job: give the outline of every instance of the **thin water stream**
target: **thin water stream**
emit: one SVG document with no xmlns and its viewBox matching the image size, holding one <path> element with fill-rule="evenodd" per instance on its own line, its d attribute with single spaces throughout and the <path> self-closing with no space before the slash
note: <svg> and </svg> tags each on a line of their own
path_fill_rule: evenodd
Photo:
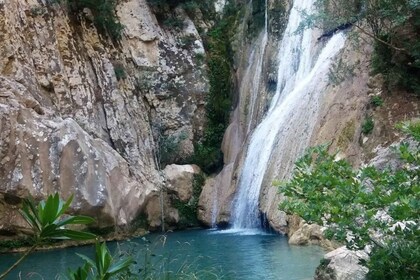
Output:
<svg viewBox="0 0 420 280">
<path fill-rule="evenodd" d="M 158 271 L 168 272 L 172 270 L 172 275 L 185 275 L 183 279 L 219 279 L 258 280 L 262 279 L 289 280 L 299 280 L 312 279 L 315 269 L 324 253 L 320 247 L 314 246 L 301 247 L 288 245 L 286 237 L 257 230 L 247 231 L 239 231 L 192 230 L 188 231 L 170 233 L 164 236 L 160 234 L 152 234 L 145 237 L 122 242 L 109 242 L 108 245 L 111 251 L 117 254 L 124 252 L 131 252 L 138 262 L 136 270 L 142 268 L 144 273 L 144 263 L 146 259 L 153 264 L 152 279 L 163 279 L 158 276 L 164 275 Z M 34 253 L 18 267 L 8 279 L 57 279 L 70 267 L 74 268 L 81 264 L 81 260 L 75 253 L 85 254 L 91 257 L 93 252 L 93 246 L 81 247 L 47 251 Z M 18 256 L 17 254 L 0 255 L 0 272 L 10 265 Z M 185 278 L 194 274 L 198 278 Z M 176 276 L 169 279 L 180 279 Z"/>
</svg>

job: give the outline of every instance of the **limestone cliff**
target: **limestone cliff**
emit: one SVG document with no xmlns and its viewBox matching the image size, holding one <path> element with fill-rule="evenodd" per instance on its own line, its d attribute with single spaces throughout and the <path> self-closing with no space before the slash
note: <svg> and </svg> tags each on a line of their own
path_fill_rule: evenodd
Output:
<svg viewBox="0 0 420 280">
<path fill-rule="evenodd" d="M 204 64 L 202 60 L 204 49 L 201 39 L 193 22 L 180 7 L 172 12 L 183 24 L 177 28 L 167 26 L 158 21 L 144 0 L 119 1 L 116 10 L 120 23 L 124 26 L 121 40 L 113 43 L 108 37 L 98 33 L 89 10 L 85 9 L 79 14 L 70 14 L 65 4 L 33 0 L 0 0 L 0 234 L 14 234 L 21 223 L 15 219 L 20 198 L 30 195 L 40 198 L 50 193 L 59 192 L 64 199 L 75 193 L 75 199 L 72 207 L 75 212 L 91 215 L 97 218 L 99 226 L 128 225 L 142 213 L 158 194 L 163 182 L 157 158 L 159 137 L 182 136 L 177 158 L 185 158 L 193 152 L 193 139 L 201 136 L 204 119 L 204 98 L 208 89 Z M 206 28 L 206 24 L 201 20 L 202 28 Z"/>
</svg>

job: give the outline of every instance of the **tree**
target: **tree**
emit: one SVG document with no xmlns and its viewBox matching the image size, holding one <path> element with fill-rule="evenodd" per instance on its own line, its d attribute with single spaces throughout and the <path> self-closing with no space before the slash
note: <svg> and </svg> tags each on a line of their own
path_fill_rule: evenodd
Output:
<svg viewBox="0 0 420 280">
<path fill-rule="evenodd" d="M 374 72 L 383 74 L 387 84 L 390 89 L 400 87 L 414 92 L 420 95 L 420 44 L 418 39 L 420 35 L 420 0 L 316 0 L 315 5 L 317 9 L 313 14 L 303 10 L 306 20 L 300 25 L 300 30 L 309 27 L 317 27 L 326 30 L 326 34 L 331 35 L 342 27 L 347 27 L 354 26 L 358 31 L 374 39 L 375 43 L 375 50 L 372 64 Z M 361 35 L 356 37 L 360 39 Z"/>
<path fill-rule="evenodd" d="M 394 170 L 390 169 L 380 170 L 373 166 L 364 167 L 356 171 L 344 160 L 335 160 L 335 156 L 328 153 L 326 146 L 311 148 L 302 158 L 298 160 L 291 180 L 280 186 L 280 190 L 286 197 L 280 206 L 281 210 L 297 214 L 310 223 L 316 223 L 326 227 L 325 236 L 343 242 L 351 249 L 361 249 L 368 245 L 372 248 L 370 260 L 365 265 L 369 267 L 370 271 L 368 275 L 371 279 L 417 279 L 420 275 L 420 231 L 419 227 L 420 209 L 420 121 L 413 123 L 407 123 L 400 125 L 401 129 L 412 136 L 413 143 L 402 143 L 397 150 L 402 162 L 401 168 Z"/>
</svg>

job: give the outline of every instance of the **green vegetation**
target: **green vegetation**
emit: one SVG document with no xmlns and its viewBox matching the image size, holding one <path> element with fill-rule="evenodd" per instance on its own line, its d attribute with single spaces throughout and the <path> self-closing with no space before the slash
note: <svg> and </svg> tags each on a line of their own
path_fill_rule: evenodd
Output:
<svg viewBox="0 0 420 280">
<path fill-rule="evenodd" d="M 85 280 L 89 279 L 102 280 L 109 280 L 113 276 L 120 274 L 128 270 L 130 265 L 135 262 L 130 256 L 122 258 L 117 261 L 115 261 L 108 249 L 105 243 L 99 243 L 97 240 L 95 247 L 95 260 L 93 260 L 84 255 L 76 254 L 80 257 L 85 261 L 84 264 L 73 271 L 70 270 L 68 273 L 68 280 Z"/>
<path fill-rule="evenodd" d="M 420 232 L 419 227 L 420 207 L 420 186 L 419 182 L 420 150 L 420 121 L 415 123 L 406 123 L 399 125 L 402 130 L 409 133 L 414 141 L 412 145 L 405 143 L 400 146 L 397 152 L 403 164 L 398 170 L 389 169 L 379 170 L 371 165 L 354 171 L 350 164 L 344 160 L 335 160 L 335 155 L 328 154 L 326 146 L 311 148 L 302 158 L 298 160 L 291 180 L 281 185 L 279 189 L 287 198 L 281 203 L 280 208 L 288 213 L 298 214 L 308 222 L 322 225 L 326 227 L 325 236 L 343 242 L 351 249 L 360 249 L 368 245 L 373 247 L 370 260 L 364 263 L 370 270 L 367 279 L 418 279 L 420 272 L 419 262 L 420 256 Z"/>
<path fill-rule="evenodd" d="M 158 155 L 158 161 L 162 169 L 169 164 L 176 163 L 180 160 L 179 157 L 180 146 L 181 142 L 188 138 L 186 133 L 181 133 L 178 135 L 159 135 L 158 142 L 159 151 Z"/>
<path fill-rule="evenodd" d="M 119 251 L 117 255 L 112 255 L 107 247 L 105 242 L 99 242 L 97 238 L 95 247 L 94 258 L 92 259 L 84 255 L 76 254 L 85 261 L 81 266 L 73 270 L 69 269 L 63 277 L 63 279 L 74 280 L 98 280 L 121 279 L 215 279 L 219 278 L 213 270 L 207 270 L 199 269 L 192 263 L 183 262 L 179 268 L 172 270 L 169 266 L 172 262 L 172 258 L 159 256 L 160 259 L 156 259 L 156 255 L 153 254 L 147 244 L 144 252 L 145 263 L 140 267 L 137 265 L 132 256 L 140 257 L 140 251 L 138 242 L 133 243 L 128 251 Z M 23 204 L 21 214 L 30 226 L 32 239 L 22 240 L 15 243 L 7 243 L 12 247 L 19 245 L 31 245 L 32 247 L 22 255 L 20 259 L 8 269 L 0 275 L 0 279 L 3 279 L 15 268 L 38 246 L 55 239 L 61 239 L 82 240 L 95 238 L 95 234 L 79 231 L 71 230 L 66 227 L 70 225 L 85 225 L 91 223 L 94 219 L 84 216 L 72 216 L 65 214 L 71 204 L 72 196 L 66 201 L 62 201 L 56 194 L 48 196 L 48 198 L 37 203 L 31 198 L 23 200 Z M 201 187 L 204 182 L 204 177 L 200 175 L 196 175 L 194 182 L 194 189 L 191 204 L 196 206 Z"/>
<path fill-rule="evenodd" d="M 384 101 L 383 100 L 380 96 L 376 95 L 374 96 L 372 96 L 370 102 L 374 107 L 380 107 L 382 106 Z"/>
<path fill-rule="evenodd" d="M 0 242 L 0 248 L 3 248 L 0 250 L 0 254 L 3 250 L 7 251 L 7 250 L 19 248 L 24 247 L 29 247 L 34 245 L 34 241 L 32 239 L 28 238 L 22 238 L 20 239 L 2 240 Z"/>
<path fill-rule="evenodd" d="M 200 196 L 203 186 L 205 182 L 205 178 L 204 174 L 194 174 L 193 183 L 193 191 L 191 199 L 186 203 L 181 202 L 180 200 L 176 200 L 173 202 L 176 209 L 178 209 L 180 216 L 179 228 L 188 227 L 197 226 L 198 224 L 197 213 L 199 196 Z"/>
<path fill-rule="evenodd" d="M 233 3 L 229 2 L 225 8 L 224 16 L 213 28 L 204 39 L 205 46 L 207 53 L 207 62 L 209 73 L 210 90 L 207 97 L 206 110 L 208 120 L 205 130 L 203 139 L 195 144 L 195 153 L 193 161 L 199 165 L 206 173 L 212 173 L 219 169 L 223 164 L 223 155 L 220 149 L 224 133 L 227 127 L 232 104 L 232 96 L 233 86 L 232 75 L 233 55 L 230 41 L 234 33 L 240 11 L 237 8 Z"/>
<path fill-rule="evenodd" d="M 86 216 L 69 216 L 63 217 L 64 213 L 68 210 L 74 196 L 72 196 L 66 201 L 62 201 L 57 194 L 51 195 L 46 199 L 37 204 L 31 197 L 23 200 L 22 210 L 20 212 L 22 216 L 28 224 L 32 232 L 33 245 L 23 254 L 21 258 L 16 261 L 11 267 L 0 275 L 0 280 L 5 277 L 16 267 L 36 248 L 43 243 L 55 239 L 61 239 L 84 240 L 95 238 L 95 235 L 85 232 L 68 229 L 67 226 L 72 225 L 83 225 L 91 223 L 95 220 Z"/>
<path fill-rule="evenodd" d="M 81 16 L 83 9 L 88 8 L 92 12 L 93 18 L 93 22 L 98 31 L 99 32 L 104 35 L 108 35 L 113 41 L 117 41 L 121 38 L 121 34 L 123 29 L 123 25 L 119 21 L 117 16 L 115 10 L 117 4 L 117 0 L 54 0 L 54 1 L 67 3 L 66 4 L 69 10 L 70 14 L 77 18 Z"/>
<path fill-rule="evenodd" d="M 332 34 L 337 27 L 350 25 L 356 28 L 359 33 L 372 38 L 375 42 L 375 50 L 372 62 L 372 67 L 375 73 L 382 73 L 384 76 L 389 89 L 402 88 L 420 94 L 420 43 L 418 39 L 420 34 L 420 1 L 396 0 L 370 0 L 362 1 L 354 0 L 350 1 L 346 0 L 317 0 L 316 3 L 319 13 L 313 14 L 306 14 L 306 21 L 300 26 L 299 30 L 309 26 L 317 26 L 325 29 L 327 34 Z M 360 40 L 360 35 L 356 37 Z"/>
<path fill-rule="evenodd" d="M 156 16 L 159 22 L 165 26 L 170 28 L 181 29 L 185 26 L 183 20 L 179 19 L 177 13 L 176 15 L 175 8 L 178 7 L 183 8 L 190 18 L 194 20 L 197 14 L 197 10 L 201 10 L 204 19 L 209 19 L 214 17 L 214 4 L 212 0 L 146 0 L 149 6 Z"/>
<path fill-rule="evenodd" d="M 123 65 L 119 63 L 118 63 L 114 65 L 114 70 L 116 77 L 118 81 L 121 80 L 126 79 L 127 76 Z"/>
<path fill-rule="evenodd" d="M 364 121 L 362 125 L 362 133 L 366 135 L 370 134 L 372 131 L 374 127 L 374 122 L 372 117 L 367 117 Z"/>
</svg>

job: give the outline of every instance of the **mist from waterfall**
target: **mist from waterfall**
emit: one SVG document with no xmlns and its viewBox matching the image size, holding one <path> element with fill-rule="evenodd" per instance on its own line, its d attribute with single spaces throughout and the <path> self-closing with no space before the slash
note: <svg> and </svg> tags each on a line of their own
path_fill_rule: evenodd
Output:
<svg viewBox="0 0 420 280">
<path fill-rule="evenodd" d="M 313 129 L 315 125 L 323 91 L 328 83 L 328 71 L 331 60 L 343 47 L 346 37 L 342 34 L 335 34 L 326 44 L 314 62 L 313 31 L 309 29 L 297 34 L 295 33 L 302 19 L 301 11 L 313 12 L 313 0 L 295 0 L 289 16 L 288 23 L 278 50 L 277 88 L 265 117 L 252 133 L 238 183 L 236 196 L 233 202 L 231 220 L 234 228 L 240 229 L 260 228 L 259 205 L 260 190 L 269 164 L 282 163 L 282 177 L 289 172 L 295 161 L 308 145 Z M 272 162 L 274 153 L 276 160 Z"/>
</svg>

